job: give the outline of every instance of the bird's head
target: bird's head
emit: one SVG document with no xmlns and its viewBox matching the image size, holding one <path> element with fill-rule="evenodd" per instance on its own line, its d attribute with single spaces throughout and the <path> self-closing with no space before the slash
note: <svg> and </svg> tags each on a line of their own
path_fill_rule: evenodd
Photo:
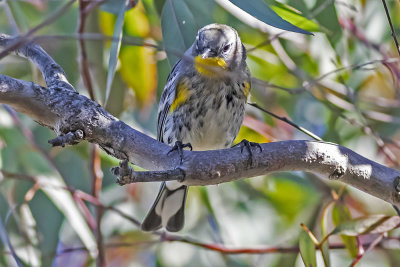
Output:
<svg viewBox="0 0 400 267">
<path fill-rule="evenodd" d="M 197 71 L 202 74 L 208 76 L 217 77 L 225 71 L 227 70 L 232 71 L 242 68 L 246 65 L 245 61 L 246 57 L 246 52 L 236 31 L 236 30 L 229 26 L 220 24 L 211 24 L 199 29 L 195 42 L 192 47 L 192 53 Z"/>
</svg>

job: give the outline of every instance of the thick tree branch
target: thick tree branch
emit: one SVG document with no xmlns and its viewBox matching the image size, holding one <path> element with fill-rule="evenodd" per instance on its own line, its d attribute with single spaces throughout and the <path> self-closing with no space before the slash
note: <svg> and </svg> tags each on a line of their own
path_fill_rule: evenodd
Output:
<svg viewBox="0 0 400 267">
<path fill-rule="evenodd" d="M 50 82 L 49 88 L 44 88 L 33 83 L 19 80 L 0 74 L 0 103 L 8 104 L 20 112 L 26 114 L 39 123 L 54 130 L 58 135 L 67 137 L 59 137 L 52 141 L 56 145 L 75 143 L 82 140 L 98 144 L 109 154 L 120 159 L 125 159 L 151 171 L 147 172 L 135 172 L 126 166 L 114 168 L 114 172 L 120 176 L 118 182 L 123 184 L 138 181 L 155 181 L 178 180 L 187 185 L 206 185 L 215 184 L 281 171 L 304 171 L 317 173 L 329 179 L 339 180 L 393 204 L 400 204 L 400 195 L 399 191 L 400 172 L 367 159 L 347 148 L 335 144 L 315 141 L 306 141 L 298 140 L 261 144 L 262 152 L 257 148 L 252 149 L 253 155 L 252 166 L 248 166 L 248 153 L 245 149 L 242 154 L 239 147 L 228 149 L 209 151 L 184 151 L 184 159 L 181 165 L 179 155 L 175 152 L 168 154 L 170 147 L 152 138 L 133 129 L 107 112 L 98 104 L 72 90 L 68 83 Z M 41 70 L 46 70 L 45 66 L 39 66 L 50 59 L 44 60 L 34 60 Z M 42 71 L 47 81 L 54 71 Z M 41 53 L 42 57 L 50 57 L 45 53 Z M 25 54 L 30 59 L 30 53 Z"/>
</svg>

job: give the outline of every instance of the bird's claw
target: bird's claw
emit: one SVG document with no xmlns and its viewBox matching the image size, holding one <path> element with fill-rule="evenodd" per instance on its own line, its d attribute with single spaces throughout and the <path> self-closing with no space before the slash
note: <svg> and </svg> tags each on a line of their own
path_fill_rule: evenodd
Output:
<svg viewBox="0 0 400 267">
<path fill-rule="evenodd" d="M 252 147 L 256 147 L 258 148 L 260 152 L 262 152 L 262 148 L 260 144 L 259 143 L 251 142 L 245 139 L 244 138 L 241 142 L 233 146 L 234 147 L 240 147 L 241 151 L 242 154 L 245 147 L 249 153 L 249 155 L 248 162 L 251 167 L 253 163 L 253 153 L 251 149 Z"/>
<path fill-rule="evenodd" d="M 182 165 L 183 159 L 183 149 L 187 147 L 190 148 L 191 152 L 193 150 L 192 145 L 189 143 L 184 144 L 180 141 L 176 141 L 174 145 L 169 151 L 167 154 L 168 155 L 172 152 L 176 150 L 178 151 L 180 158 L 180 162 Z"/>
</svg>

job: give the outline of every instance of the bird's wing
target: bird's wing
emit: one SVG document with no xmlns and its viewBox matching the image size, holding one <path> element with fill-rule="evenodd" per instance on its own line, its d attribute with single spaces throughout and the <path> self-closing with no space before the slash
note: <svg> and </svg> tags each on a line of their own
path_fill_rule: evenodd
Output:
<svg viewBox="0 0 400 267">
<path fill-rule="evenodd" d="M 178 60 L 174 66 L 167 79 L 166 85 L 165 85 L 160 99 L 158 111 L 157 134 L 157 140 L 163 142 L 163 135 L 162 137 L 163 131 L 164 123 L 169 112 L 171 105 L 175 98 L 176 94 L 176 89 L 179 79 L 181 75 L 182 67 L 183 63 L 182 60 Z"/>
</svg>

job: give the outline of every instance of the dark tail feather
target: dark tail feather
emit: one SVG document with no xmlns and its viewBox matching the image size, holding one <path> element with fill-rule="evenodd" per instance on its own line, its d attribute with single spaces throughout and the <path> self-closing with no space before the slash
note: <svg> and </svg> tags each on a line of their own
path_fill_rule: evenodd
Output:
<svg viewBox="0 0 400 267">
<path fill-rule="evenodd" d="M 142 231 L 154 231 L 164 226 L 168 231 L 172 232 L 176 232 L 182 229 L 184 224 L 184 211 L 186 198 L 188 187 L 184 185 L 178 187 L 173 189 L 168 188 L 165 182 L 162 184 L 156 199 L 154 203 L 146 217 L 141 226 Z"/>
</svg>

